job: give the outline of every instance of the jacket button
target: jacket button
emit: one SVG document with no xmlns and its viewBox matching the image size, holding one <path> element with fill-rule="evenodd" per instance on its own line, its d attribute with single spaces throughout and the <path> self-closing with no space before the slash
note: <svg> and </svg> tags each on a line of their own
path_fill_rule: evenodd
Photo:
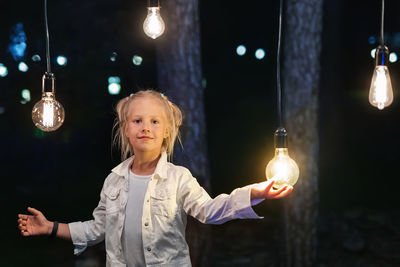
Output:
<svg viewBox="0 0 400 267">
<path fill-rule="evenodd" d="M 149 251 L 151 251 L 151 248 L 149 247 L 147 247 L 147 251 L 151 252 Z"/>
<path fill-rule="evenodd" d="M 149 225 L 148 222 L 145 222 L 144 226 L 145 225 L 147 227 Z"/>
</svg>

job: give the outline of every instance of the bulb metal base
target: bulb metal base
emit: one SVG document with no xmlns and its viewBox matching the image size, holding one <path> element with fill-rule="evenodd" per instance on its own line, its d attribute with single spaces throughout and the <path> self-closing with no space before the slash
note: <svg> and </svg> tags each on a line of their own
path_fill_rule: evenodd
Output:
<svg viewBox="0 0 400 267">
<path fill-rule="evenodd" d="M 54 96 L 55 92 L 55 76 L 53 73 L 49 72 L 45 72 L 45 73 L 42 77 L 42 94 L 43 96 L 46 95 L 47 92 L 51 92 Z"/>
<path fill-rule="evenodd" d="M 284 127 L 280 127 L 275 131 L 274 136 L 274 140 L 275 148 L 288 148 L 287 133 L 286 129 Z"/>
<path fill-rule="evenodd" d="M 383 45 L 379 45 L 376 49 L 375 56 L 375 60 L 376 66 L 388 66 L 389 60 L 389 50 L 387 46 Z"/>
</svg>

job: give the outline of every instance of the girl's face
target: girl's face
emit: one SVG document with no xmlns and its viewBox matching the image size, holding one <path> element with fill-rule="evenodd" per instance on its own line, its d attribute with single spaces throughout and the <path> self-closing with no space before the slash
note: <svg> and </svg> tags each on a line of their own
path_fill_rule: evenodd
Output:
<svg viewBox="0 0 400 267">
<path fill-rule="evenodd" d="M 133 149 L 135 155 L 141 152 L 144 153 L 152 152 L 160 154 L 163 142 L 164 139 L 168 137 L 168 131 L 166 115 L 162 105 L 158 99 L 151 97 L 141 97 L 133 100 L 128 116 L 128 120 L 126 125 L 125 132 Z"/>
</svg>

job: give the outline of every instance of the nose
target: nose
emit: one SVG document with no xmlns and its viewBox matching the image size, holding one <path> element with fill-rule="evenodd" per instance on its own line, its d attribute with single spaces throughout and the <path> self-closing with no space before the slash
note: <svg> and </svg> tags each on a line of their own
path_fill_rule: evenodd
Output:
<svg viewBox="0 0 400 267">
<path fill-rule="evenodd" d="M 142 127 L 142 132 L 149 132 L 150 130 L 150 126 L 149 122 L 143 122 Z"/>
</svg>

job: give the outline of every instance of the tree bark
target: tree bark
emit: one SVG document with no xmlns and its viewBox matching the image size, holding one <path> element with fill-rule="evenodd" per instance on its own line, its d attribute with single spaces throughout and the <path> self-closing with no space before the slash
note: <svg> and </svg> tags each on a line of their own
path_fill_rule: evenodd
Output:
<svg viewBox="0 0 400 267">
<path fill-rule="evenodd" d="M 206 129 L 203 96 L 201 62 L 200 39 L 199 9 L 197 0 L 171 0 L 162 2 L 161 12 L 166 24 L 165 34 L 157 41 L 157 58 L 158 80 L 159 89 L 164 92 L 182 109 L 184 117 L 182 132 L 183 149 L 177 147 L 174 156 L 174 162 L 187 167 L 198 180 L 200 184 L 208 190 L 210 189 L 210 180 L 206 136 Z M 187 237 L 193 266 L 206 266 L 208 248 L 210 244 L 210 228 L 188 217 Z"/>
<path fill-rule="evenodd" d="M 298 164 L 300 169 L 300 177 L 291 196 L 284 200 L 285 238 L 285 254 L 281 259 L 282 266 L 298 267 L 303 266 L 314 266 L 316 262 L 317 236 L 318 196 L 318 155 L 319 151 L 318 122 L 318 92 L 320 76 L 320 61 L 322 22 L 322 0 L 287 0 L 283 20 L 285 24 L 283 35 L 283 52 L 284 56 L 283 71 L 284 118 L 289 137 L 289 152 Z"/>
</svg>

